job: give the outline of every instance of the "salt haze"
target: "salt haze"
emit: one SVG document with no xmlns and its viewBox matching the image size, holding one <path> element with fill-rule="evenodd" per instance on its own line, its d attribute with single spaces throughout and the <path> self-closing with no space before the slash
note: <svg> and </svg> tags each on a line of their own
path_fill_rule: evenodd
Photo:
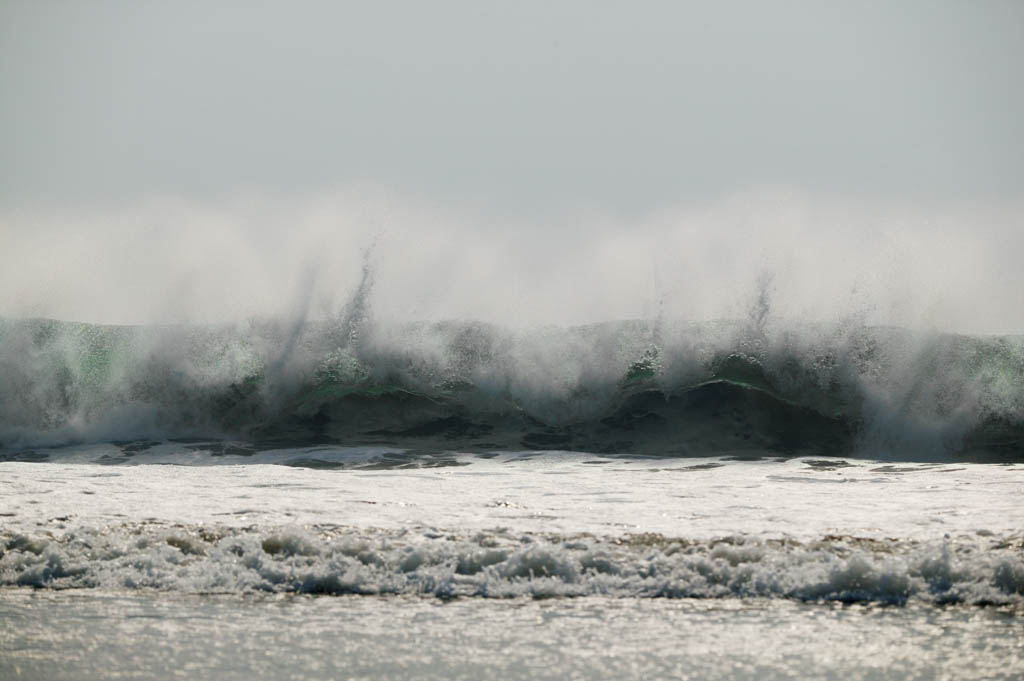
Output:
<svg viewBox="0 0 1024 681">
<path fill-rule="evenodd" d="M 371 242 L 375 314 L 399 319 L 475 318 L 515 325 L 564 324 L 665 314 L 700 319 L 738 316 L 761 282 L 769 281 L 776 315 L 825 321 L 852 316 L 865 322 L 978 333 L 1024 333 L 1024 277 L 1016 257 L 1024 245 L 1024 112 L 1022 35 L 1024 10 L 1015 3 L 862 3 L 826 8 L 816 3 L 648 4 L 631 7 L 571 2 L 494 8 L 465 3 L 350 5 L 312 2 L 263 6 L 100 2 L 85 5 L 12 2 L 0 9 L 0 314 L 123 323 L 226 321 L 287 313 L 331 314 L 350 292 Z"/>
<path fill-rule="evenodd" d="M 865 204 L 778 191 L 746 194 L 627 219 L 588 212 L 545 222 L 453 211 L 425 202 L 402 201 L 378 192 L 341 192 L 291 199 L 248 198 L 211 203 L 156 199 L 115 210 L 5 215 L 4 226 L 15 235 L 0 256 L 0 308 L 6 315 L 51 317 L 105 323 L 221 322 L 300 313 L 319 319 L 335 314 L 357 283 L 366 252 L 375 275 L 374 314 L 383 320 L 476 319 L 515 326 L 564 325 L 662 315 L 685 320 L 743 316 L 760 285 L 769 287 L 775 316 L 805 321 L 836 322 L 845 320 L 975 333 L 1003 333 L 1024 331 L 1024 273 L 1017 258 L 1024 246 L 1018 206 L 909 208 L 895 204 Z"/>
</svg>

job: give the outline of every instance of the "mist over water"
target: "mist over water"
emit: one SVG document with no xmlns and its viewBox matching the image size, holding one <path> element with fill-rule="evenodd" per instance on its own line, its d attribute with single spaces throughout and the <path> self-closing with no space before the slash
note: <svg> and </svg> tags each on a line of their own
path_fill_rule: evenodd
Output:
<svg viewBox="0 0 1024 681">
<path fill-rule="evenodd" d="M 12 238 L 2 266 L 4 441 L 17 446 L 112 439 L 206 436 L 318 442 L 406 442 L 426 447 L 571 449 L 675 454 L 752 449 L 781 452 L 937 458 L 980 449 L 997 458 L 1019 456 L 1024 398 L 1024 327 L 1024 272 L 1014 262 L 1024 239 L 1016 205 L 907 207 L 765 191 L 639 216 L 567 214 L 524 223 L 365 190 L 275 200 L 249 197 L 210 205 L 156 200 L 119 210 L 68 215 L 10 214 L 2 219 Z"/>
<path fill-rule="evenodd" d="M 116 324 L 231 323 L 256 318 L 333 318 L 361 277 L 363 255 L 373 243 L 374 316 L 391 321 L 469 319 L 519 328 L 656 317 L 696 321 L 744 318 L 763 281 L 771 282 L 771 320 L 886 325 L 973 334 L 1024 333 L 1024 277 L 1016 256 L 1024 246 L 1023 206 L 1014 202 L 915 206 L 808 196 L 794 191 L 760 191 L 634 215 L 579 211 L 526 220 L 501 217 L 472 206 L 443 206 L 370 188 L 317 195 L 273 198 L 251 196 L 204 203 L 162 198 L 106 209 L 10 211 L 0 217 L 5 246 L 0 256 L 0 315 Z"/>
</svg>

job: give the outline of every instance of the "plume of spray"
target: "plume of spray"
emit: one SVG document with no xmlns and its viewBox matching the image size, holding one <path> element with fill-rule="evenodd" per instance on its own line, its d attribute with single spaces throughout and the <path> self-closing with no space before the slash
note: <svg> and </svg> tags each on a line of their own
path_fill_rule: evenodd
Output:
<svg viewBox="0 0 1024 681">
<path fill-rule="evenodd" d="M 50 316 L 91 322 L 164 321 L 160 301 L 181 294 L 170 314 L 176 324 L 125 326 L 6 320 L 0 326 L 0 425 L 5 442 L 43 432 L 51 441 L 112 437 L 134 422 L 133 437 L 202 432 L 231 434 L 290 411 L 317 419 L 323 404 L 365 385 L 398 386 L 477 410 L 519 411 L 552 428 L 601 418 L 637 391 L 657 390 L 668 397 L 712 379 L 742 384 L 830 415 L 856 420 L 862 449 L 876 455 L 916 448 L 925 454 L 955 450 L 979 423 L 1024 421 L 1024 354 L 1020 337 L 949 334 L 963 328 L 1024 330 L 1024 278 L 1005 248 L 996 248 L 963 226 L 1021 246 L 1020 210 L 927 212 L 853 208 L 845 204 L 760 195 L 619 222 L 606 217 L 567 219 L 556 229 L 391 202 L 388 229 L 382 234 L 371 219 L 380 207 L 351 193 L 272 205 L 203 207 L 175 204 L 98 216 L 0 215 L 0 226 L 12 247 L 0 257 L 0 312 L 16 317 Z M 140 224 L 165 248 L 132 249 Z M 298 224 L 284 240 L 276 220 Z M 963 322 L 964 299 L 979 302 Z M 22 263 L 42 264 L 42 275 L 29 272 Z M 94 237 L 90 243 L 70 236 L 85 231 Z M 151 251 L 177 255 L 153 261 Z M 169 211 L 177 229 L 166 231 Z"/>
</svg>

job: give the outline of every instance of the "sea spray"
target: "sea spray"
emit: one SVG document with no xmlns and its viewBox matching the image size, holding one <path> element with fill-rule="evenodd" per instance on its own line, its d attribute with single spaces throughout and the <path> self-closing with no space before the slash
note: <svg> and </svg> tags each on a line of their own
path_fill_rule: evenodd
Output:
<svg viewBox="0 0 1024 681">
<path fill-rule="evenodd" d="M 655 454 L 701 453 L 758 449 L 783 455 L 856 453 L 877 457 L 1020 459 L 1024 413 L 1024 336 L 979 334 L 979 330 L 1021 331 L 1019 271 L 1012 257 L 1018 206 L 899 206 L 816 198 L 783 192 L 752 193 L 640 217 L 562 216 L 521 224 L 387 196 L 383 202 L 351 193 L 205 205 L 151 202 L 114 212 L 0 216 L 5 230 L 29 220 L 45 238 L 17 240 L 3 253 L 0 335 L 0 441 L 8 451 L 45 444 L 182 437 L 242 439 L 263 446 L 280 441 L 402 445 L 428 449 L 561 448 Z M 139 250 L 138 225 L 170 223 L 180 228 Z M 94 229 L 89 243 L 58 238 L 86 222 Z M 174 266 L 152 256 L 162 248 L 183 255 Z M 90 323 L 103 319 L 152 321 L 131 326 Z M 43 287 L 24 263 L 51 273 Z M 288 217 L 288 238 L 277 228 Z"/>
<path fill-rule="evenodd" d="M 472 321 L 389 325 L 362 319 L 356 340 L 350 324 L 307 322 L 300 331 L 270 323 L 225 327 L 106 327 L 41 320 L 4 320 L 0 326 L 3 380 L 0 390 L 3 438 L 6 451 L 47 443 L 177 437 L 226 437 L 269 443 L 282 440 L 469 450 L 535 448 L 668 454 L 760 448 L 783 455 L 860 453 L 875 457 L 1020 459 L 1024 408 L 1024 340 L 1014 337 L 968 337 L 869 327 L 843 329 L 774 322 L 752 340 L 749 322 L 724 320 L 710 323 L 663 322 L 658 345 L 652 344 L 652 323 L 640 320 L 572 327 L 514 330 Z"/>
</svg>

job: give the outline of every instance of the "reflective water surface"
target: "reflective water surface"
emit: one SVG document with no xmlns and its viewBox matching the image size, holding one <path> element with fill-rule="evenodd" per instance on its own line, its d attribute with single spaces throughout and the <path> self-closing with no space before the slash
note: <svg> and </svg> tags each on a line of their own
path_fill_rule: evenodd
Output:
<svg viewBox="0 0 1024 681">
<path fill-rule="evenodd" d="M 1024 619 L 1021 612 L 1003 608 L 813 604 L 774 600 L 666 600 L 589 598 L 538 600 L 442 600 L 413 597 L 226 596 L 11 589 L 0 591 L 0 677 L 7 679 L 165 679 L 169 678 L 274 679 L 642 679 L 1015 679 L 1024 674 Z"/>
</svg>

